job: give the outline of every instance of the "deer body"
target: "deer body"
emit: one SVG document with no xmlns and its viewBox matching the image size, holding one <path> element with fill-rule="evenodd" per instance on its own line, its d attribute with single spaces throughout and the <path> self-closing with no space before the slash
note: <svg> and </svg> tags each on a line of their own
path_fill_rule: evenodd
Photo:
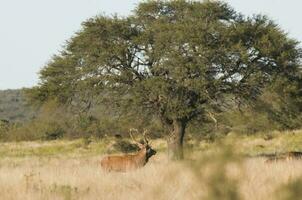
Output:
<svg viewBox="0 0 302 200">
<path fill-rule="evenodd" d="M 141 149 L 137 154 L 120 155 L 106 156 L 106 157 L 102 159 L 101 164 L 102 168 L 106 171 L 113 171 L 124 172 L 137 169 L 143 167 L 147 162 L 148 161 L 147 158 L 146 150 L 145 149 Z"/>
<path fill-rule="evenodd" d="M 146 138 L 145 140 L 145 144 L 143 144 L 137 143 L 140 149 L 136 154 L 116 155 L 108 156 L 104 157 L 101 161 L 101 165 L 102 169 L 108 172 L 114 171 L 119 172 L 124 172 L 134 170 L 143 167 L 148 161 L 150 157 L 156 154 L 156 151 L 151 148 L 148 144 L 148 142 Z"/>
</svg>

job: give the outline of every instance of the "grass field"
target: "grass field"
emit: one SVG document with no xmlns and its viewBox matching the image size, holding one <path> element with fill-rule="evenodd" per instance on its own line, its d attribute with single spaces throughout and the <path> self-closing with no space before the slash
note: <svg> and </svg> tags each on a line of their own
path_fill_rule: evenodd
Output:
<svg viewBox="0 0 302 200">
<path fill-rule="evenodd" d="M 216 199 L 250 199 L 254 200 L 261 199 L 300 199 L 302 194 L 302 183 L 300 179 L 302 175 L 302 161 L 296 160 L 265 163 L 265 158 L 255 155 L 277 152 L 295 151 L 302 150 L 302 131 L 282 133 L 272 133 L 269 138 L 260 135 L 239 137 L 232 134 L 223 140 L 223 143 L 217 142 L 211 143 L 205 142 L 187 141 L 188 145 L 186 153 L 188 159 L 182 162 L 168 162 L 165 153 L 165 143 L 161 140 L 153 141 L 153 145 L 159 152 L 144 168 L 128 173 L 106 173 L 101 170 L 99 161 L 111 146 L 109 140 L 93 141 L 89 144 L 82 140 L 69 141 L 35 142 L 5 143 L 0 144 L 0 200 L 21 200 L 60 199 L 64 200 L 83 199 L 104 199 L 118 200 L 129 199 L 134 200 L 169 199 L 173 200 Z"/>
</svg>

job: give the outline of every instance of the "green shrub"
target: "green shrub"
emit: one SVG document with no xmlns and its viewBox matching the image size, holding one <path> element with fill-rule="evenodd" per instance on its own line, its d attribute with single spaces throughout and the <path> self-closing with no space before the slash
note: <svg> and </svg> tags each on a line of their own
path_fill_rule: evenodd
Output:
<svg viewBox="0 0 302 200">
<path fill-rule="evenodd" d="M 63 137 L 65 132 L 63 128 L 58 124 L 54 122 L 52 123 L 50 123 L 43 132 L 44 138 L 44 139 L 49 140 L 54 140 L 59 139 Z"/>
<path fill-rule="evenodd" d="M 9 130 L 9 126 L 10 126 L 9 122 L 5 120 L 0 120 L 0 134 L 4 134 L 5 133 Z"/>
<path fill-rule="evenodd" d="M 126 140 L 117 140 L 113 145 L 114 150 L 118 152 L 126 153 L 138 151 L 139 149 L 137 145 L 133 144 L 130 142 Z"/>
</svg>

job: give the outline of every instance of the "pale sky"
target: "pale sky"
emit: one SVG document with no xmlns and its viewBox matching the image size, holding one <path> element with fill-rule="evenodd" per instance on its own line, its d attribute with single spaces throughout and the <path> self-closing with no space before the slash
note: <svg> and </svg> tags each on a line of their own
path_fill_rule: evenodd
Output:
<svg viewBox="0 0 302 200">
<path fill-rule="evenodd" d="M 25 87 L 32 87 L 38 83 L 38 72 L 50 58 L 54 54 L 58 53 L 64 44 L 81 26 L 81 22 L 95 15 L 104 13 L 109 14 L 117 13 L 124 16 L 129 14 L 141 0 L 0 0 L 0 89 L 13 89 Z M 278 23 L 282 29 L 289 33 L 289 36 L 302 42 L 302 27 L 299 22 L 302 20 L 302 0 L 225 0 L 236 10 L 246 15 L 259 14 L 265 14 Z"/>
</svg>

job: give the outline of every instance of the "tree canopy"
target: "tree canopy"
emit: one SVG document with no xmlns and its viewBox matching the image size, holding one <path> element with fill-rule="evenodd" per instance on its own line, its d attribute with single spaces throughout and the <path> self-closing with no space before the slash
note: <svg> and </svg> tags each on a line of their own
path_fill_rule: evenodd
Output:
<svg viewBox="0 0 302 200">
<path fill-rule="evenodd" d="M 41 84 L 31 90 L 33 98 L 43 101 L 54 98 L 63 103 L 72 103 L 75 99 L 87 102 L 97 97 L 99 103 L 109 103 L 139 113 L 143 113 L 157 116 L 167 128 L 170 153 L 172 158 L 182 158 L 182 145 L 186 127 L 189 122 L 197 117 L 205 114 L 207 110 L 218 109 L 228 103 L 230 99 L 239 104 L 255 100 L 262 92 L 265 86 L 280 77 L 287 77 L 291 79 L 298 79 L 301 51 L 298 47 L 298 42 L 289 38 L 285 32 L 280 29 L 278 25 L 264 16 L 258 15 L 251 17 L 246 17 L 236 12 L 225 3 L 217 1 L 147 1 L 139 4 L 132 14 L 128 17 L 110 16 L 97 16 L 83 22 L 81 31 L 77 32 L 67 43 L 63 51 L 59 54 L 53 57 L 40 73 Z"/>
</svg>

